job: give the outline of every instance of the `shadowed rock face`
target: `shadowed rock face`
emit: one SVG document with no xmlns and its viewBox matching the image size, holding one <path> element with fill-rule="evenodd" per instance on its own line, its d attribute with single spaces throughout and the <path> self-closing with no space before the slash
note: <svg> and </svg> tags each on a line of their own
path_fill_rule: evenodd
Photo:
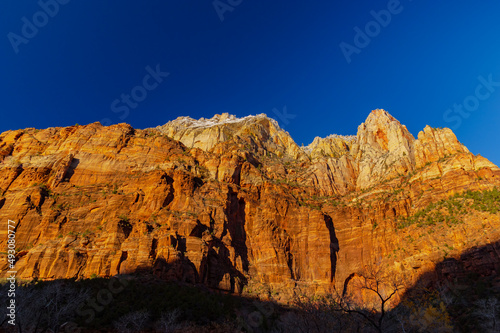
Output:
<svg viewBox="0 0 500 333">
<path fill-rule="evenodd" d="M 19 278 L 39 278 L 48 279 L 113 275 L 141 271 L 151 272 L 165 279 L 197 283 L 234 292 L 255 287 L 261 295 L 274 290 L 284 302 L 298 292 L 321 293 L 336 287 L 342 290 L 347 279 L 368 264 L 384 265 L 388 270 L 416 279 L 443 259 L 443 242 L 448 244 L 447 255 L 457 255 L 466 249 L 500 239 L 500 215 L 474 211 L 462 217 L 464 223 L 454 226 L 396 228 L 399 219 L 413 214 L 430 203 L 467 190 L 486 190 L 500 185 L 500 169 L 483 157 L 475 156 L 460 144 L 451 130 L 426 127 L 415 139 L 406 128 L 384 110 L 374 110 L 358 128 L 357 136 L 316 138 L 310 146 L 300 148 L 274 120 L 261 115 L 239 119 L 226 114 L 199 120 L 183 117 L 154 129 L 139 130 L 123 124 L 104 127 L 99 124 L 40 130 L 31 129 L 3 132 L 0 137 L 0 220 L 16 220 L 17 269 Z M 0 230 L 0 246 L 6 249 L 7 227 Z M 3 255 L 0 261 L 2 276 L 9 268 Z"/>
</svg>

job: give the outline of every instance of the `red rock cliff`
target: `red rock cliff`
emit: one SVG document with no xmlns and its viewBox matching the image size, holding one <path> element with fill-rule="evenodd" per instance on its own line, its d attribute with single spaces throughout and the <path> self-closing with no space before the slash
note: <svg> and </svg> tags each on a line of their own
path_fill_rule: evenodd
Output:
<svg viewBox="0 0 500 333">
<path fill-rule="evenodd" d="M 8 218 L 16 222 L 17 264 L 18 277 L 52 279 L 78 277 L 105 276 L 144 271 L 158 276 L 237 292 L 246 290 L 272 294 L 285 301 L 295 293 L 320 293 L 336 287 L 341 290 L 350 276 L 370 264 L 384 265 L 390 271 L 416 279 L 443 258 L 500 239 L 500 219 L 498 214 L 474 212 L 462 217 L 464 223 L 456 225 L 397 228 L 400 219 L 418 212 L 429 204 L 467 190 L 487 190 L 500 185 L 500 170 L 485 158 L 471 154 L 457 139 L 451 130 L 426 127 L 415 139 L 406 128 L 384 110 L 374 110 L 359 128 L 356 136 L 317 138 L 307 147 L 301 148 L 272 120 L 263 115 L 238 118 L 226 114 L 199 120 L 183 117 L 155 129 L 137 130 L 126 124 L 104 127 L 97 123 L 84 126 L 10 131 L 0 134 L 0 219 L 5 227 Z M 6 229 L 0 229 L 0 247 L 6 248 Z M 0 270 L 5 274 L 8 264 L 4 254 L 0 262 Z M 451 249 L 444 255 L 443 242 Z"/>
</svg>

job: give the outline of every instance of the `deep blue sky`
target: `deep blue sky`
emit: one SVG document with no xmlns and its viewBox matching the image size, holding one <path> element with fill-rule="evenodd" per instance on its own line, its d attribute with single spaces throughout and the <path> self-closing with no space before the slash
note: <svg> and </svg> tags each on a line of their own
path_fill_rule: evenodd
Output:
<svg viewBox="0 0 500 333">
<path fill-rule="evenodd" d="M 265 113 L 279 121 L 299 145 L 310 143 L 314 137 L 332 134 L 354 134 L 372 109 L 384 108 L 408 127 L 415 136 L 426 125 L 453 128 L 458 137 L 473 153 L 479 153 L 499 165 L 500 84 L 476 89 L 480 83 L 478 76 L 500 83 L 500 3 L 496 0 L 447 2 L 443 1 L 401 0 L 397 7 L 394 1 L 373 1 L 223 0 L 219 2 L 236 4 L 220 18 L 211 0 L 152 0 L 148 1 L 102 0 L 71 1 L 59 7 L 59 12 L 45 22 L 38 1 L 3 0 L 0 4 L 0 88 L 1 112 L 0 131 L 29 127 L 41 128 L 91 123 L 107 118 L 113 123 L 126 122 L 137 128 L 154 127 L 180 116 L 209 117 L 216 113 L 228 112 L 240 116 Z M 111 106 L 113 101 L 143 83 L 147 66 L 155 69 L 158 63 L 162 72 L 171 73 L 125 117 L 123 112 L 113 113 Z M 354 46 L 355 27 L 378 29 L 370 12 L 389 9 L 393 11 L 390 22 L 378 30 L 371 30 L 372 39 L 351 56 L 351 63 L 347 62 L 339 45 L 344 42 Z M 37 34 L 17 43 L 18 53 L 14 51 L 11 32 L 22 37 L 23 16 L 33 23 L 33 14 L 40 27 Z M 454 103 L 463 104 L 465 100 L 472 112 L 461 115 L 453 110 L 446 112 Z M 283 106 L 295 119 L 279 117 L 273 109 L 283 113 Z M 150 87 L 156 86 L 153 81 L 147 81 Z M 120 101 L 115 107 L 125 106 Z"/>
</svg>

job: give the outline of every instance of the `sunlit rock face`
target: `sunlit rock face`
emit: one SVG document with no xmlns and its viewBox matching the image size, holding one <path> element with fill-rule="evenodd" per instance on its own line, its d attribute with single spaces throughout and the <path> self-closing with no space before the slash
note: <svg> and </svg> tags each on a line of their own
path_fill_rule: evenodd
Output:
<svg viewBox="0 0 500 333">
<path fill-rule="evenodd" d="M 180 117 L 162 126 L 157 127 L 158 130 L 170 137 L 183 143 L 187 148 L 199 148 L 205 151 L 211 151 L 218 145 L 231 139 L 239 139 L 244 138 L 251 141 L 252 145 L 262 148 L 281 156 L 285 154 L 292 156 L 295 158 L 304 157 L 304 154 L 293 140 L 288 133 L 282 130 L 274 119 L 269 118 L 264 114 L 239 118 L 226 113 L 207 119 L 202 118 L 197 120 L 188 117 Z"/>
<path fill-rule="evenodd" d="M 198 120 L 182 117 L 156 128 L 142 130 L 123 124 L 104 127 L 100 123 L 62 128 L 30 129 L 4 132 L 0 136 L 0 221 L 16 221 L 17 272 L 21 279 L 84 278 L 141 272 L 154 274 L 163 279 L 182 281 L 235 292 L 250 290 L 262 296 L 271 294 L 285 302 L 301 292 L 312 294 L 344 289 L 348 280 L 368 265 L 380 265 L 392 272 L 416 279 L 444 258 L 440 244 L 446 243 L 455 253 L 500 239 L 500 222 L 498 214 L 472 212 L 464 218 L 465 224 L 430 231 L 413 226 L 400 230 L 396 227 L 400 219 L 413 214 L 430 203 L 467 190 L 486 190 L 500 185 L 500 170 L 485 158 L 471 154 L 457 139 L 451 130 L 426 127 L 415 139 L 406 127 L 384 110 L 374 110 L 358 128 L 356 136 L 331 136 L 315 139 L 309 146 L 299 147 L 277 123 L 263 114 L 241 118 L 226 114 Z M 0 246 L 6 249 L 7 227 L 0 230 Z M 3 277 L 8 269 L 6 256 L 1 256 L 0 267 Z M 493 260 L 481 251 L 479 260 Z"/>
</svg>

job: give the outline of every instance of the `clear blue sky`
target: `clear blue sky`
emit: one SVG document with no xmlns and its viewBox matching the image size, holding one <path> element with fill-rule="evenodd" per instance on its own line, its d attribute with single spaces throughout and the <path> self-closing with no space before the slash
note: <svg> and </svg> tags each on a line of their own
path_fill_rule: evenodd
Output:
<svg viewBox="0 0 500 333">
<path fill-rule="evenodd" d="M 309 144 L 314 137 L 332 134 L 354 134 L 372 109 L 384 108 L 408 127 L 415 136 L 426 125 L 453 128 L 459 139 L 474 153 L 479 153 L 500 165 L 499 133 L 500 113 L 500 4 L 497 0 L 444 2 L 424 0 L 374 1 L 223 0 L 216 2 L 218 13 L 212 0 L 87 1 L 61 0 L 57 13 L 52 0 L 44 0 L 51 15 L 44 14 L 38 1 L 3 0 L 0 4 L 0 86 L 1 112 L 0 131 L 29 127 L 41 128 L 89 123 L 106 119 L 113 123 L 126 122 L 137 128 L 157 126 L 179 116 L 210 117 L 216 113 L 228 112 L 238 116 L 265 113 L 277 119 L 299 144 Z M 156 71 L 157 64 L 161 73 L 156 80 L 147 73 Z M 139 102 L 123 99 L 133 91 Z M 452 106 L 456 104 L 466 104 L 461 113 Z M 295 119 L 283 117 L 283 106 Z"/>
</svg>

